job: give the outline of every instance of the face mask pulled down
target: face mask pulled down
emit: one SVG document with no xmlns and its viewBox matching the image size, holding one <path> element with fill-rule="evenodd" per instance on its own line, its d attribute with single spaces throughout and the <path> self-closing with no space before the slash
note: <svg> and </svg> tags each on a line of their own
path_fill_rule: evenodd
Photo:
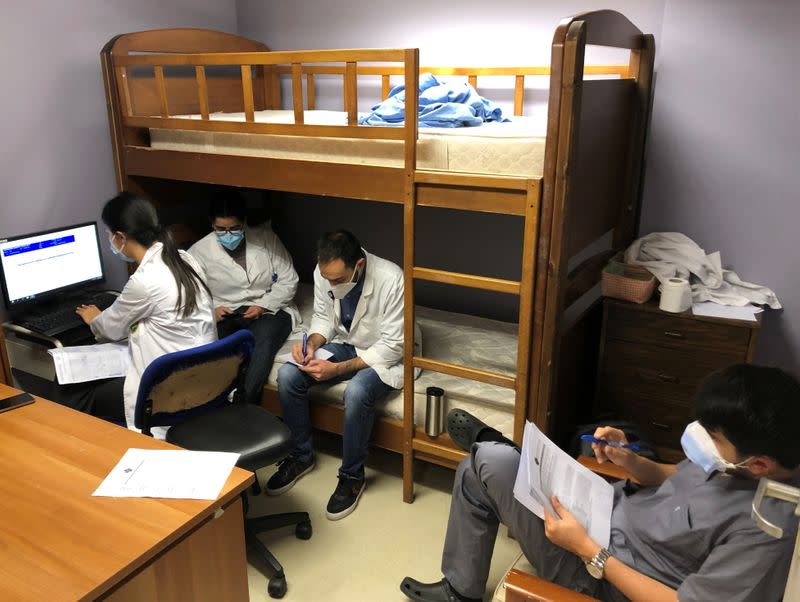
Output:
<svg viewBox="0 0 800 602">
<path fill-rule="evenodd" d="M 736 464 L 727 461 L 720 455 L 714 442 L 708 432 L 697 420 L 687 426 L 681 438 L 681 445 L 688 459 L 702 468 L 708 475 L 714 471 L 725 472 L 733 472 L 742 467 L 748 462 L 750 458 Z"/>
</svg>

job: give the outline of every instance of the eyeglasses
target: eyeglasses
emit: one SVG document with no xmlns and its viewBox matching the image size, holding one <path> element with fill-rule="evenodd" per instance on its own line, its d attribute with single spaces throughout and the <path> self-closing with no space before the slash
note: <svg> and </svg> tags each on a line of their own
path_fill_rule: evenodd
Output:
<svg viewBox="0 0 800 602">
<path fill-rule="evenodd" d="M 237 235 L 243 233 L 243 227 L 240 226 L 227 228 L 223 227 L 219 227 L 215 226 L 213 231 L 218 235 L 223 235 L 227 233 Z"/>
</svg>

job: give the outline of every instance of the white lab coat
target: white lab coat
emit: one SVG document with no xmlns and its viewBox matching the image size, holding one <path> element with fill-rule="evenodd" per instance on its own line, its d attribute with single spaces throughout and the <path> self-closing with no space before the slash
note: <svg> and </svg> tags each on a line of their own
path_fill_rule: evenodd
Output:
<svg viewBox="0 0 800 602">
<path fill-rule="evenodd" d="M 236 263 L 218 241 L 215 233 L 211 232 L 192 246 L 188 251 L 203 268 L 207 284 L 212 292 L 214 307 L 224 306 L 234 308 L 246 305 L 256 305 L 276 314 L 281 308 L 291 316 L 293 328 L 301 321 L 300 315 L 293 301 L 298 282 L 298 277 L 289 254 L 268 223 L 259 227 L 245 227 L 245 243 L 246 271 Z"/>
<path fill-rule="evenodd" d="M 364 251 L 367 259 L 364 285 L 349 331 L 342 325 L 340 300 L 330 299 L 330 283 L 322 277 L 318 265 L 314 272 L 314 310 L 309 332 L 322 335 L 327 342 L 346 343 L 355 346 L 357 355 L 377 373 L 381 381 L 396 389 L 402 388 L 403 384 L 404 288 L 403 273 L 400 267 L 393 263 Z"/>
<path fill-rule="evenodd" d="M 91 322 L 90 328 L 98 340 L 117 341 L 128 337 L 131 361 L 124 383 L 124 408 L 128 428 L 134 430 L 134 411 L 141 377 L 146 367 L 155 359 L 165 354 L 183 350 L 215 341 L 217 337 L 211 296 L 202 287 L 197 300 L 197 306 L 189 317 L 181 317 L 175 308 L 178 292 L 174 276 L 161 257 L 162 243 L 154 243 L 147 251 L 138 268 L 130 278 L 116 301 Z M 182 258 L 202 276 L 202 269 L 189 254 L 181 251 Z M 153 429 L 154 436 L 162 439 L 167 429 Z"/>
</svg>

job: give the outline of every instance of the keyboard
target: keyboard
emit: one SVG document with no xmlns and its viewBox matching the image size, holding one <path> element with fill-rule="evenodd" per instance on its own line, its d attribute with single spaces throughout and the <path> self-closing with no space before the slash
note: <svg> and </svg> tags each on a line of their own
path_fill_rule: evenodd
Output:
<svg viewBox="0 0 800 602">
<path fill-rule="evenodd" d="M 19 325 L 32 331 L 49 336 L 54 336 L 73 329 L 83 326 L 84 322 L 76 312 L 76 307 L 81 304 L 90 305 L 96 305 L 101 311 L 111 306 L 117 297 L 109 293 L 100 293 L 93 296 L 77 300 L 57 309 L 36 315 L 28 317 L 19 322 Z"/>
</svg>

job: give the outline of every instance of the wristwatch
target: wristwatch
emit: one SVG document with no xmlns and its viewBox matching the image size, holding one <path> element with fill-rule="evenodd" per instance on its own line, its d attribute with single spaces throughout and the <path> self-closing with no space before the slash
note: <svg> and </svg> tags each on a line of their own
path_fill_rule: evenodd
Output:
<svg viewBox="0 0 800 602">
<path fill-rule="evenodd" d="M 593 578 L 600 580 L 604 577 L 605 566 L 606 562 L 610 556 L 609 550 L 605 548 L 601 548 L 593 558 L 585 563 L 586 569 Z"/>
</svg>

